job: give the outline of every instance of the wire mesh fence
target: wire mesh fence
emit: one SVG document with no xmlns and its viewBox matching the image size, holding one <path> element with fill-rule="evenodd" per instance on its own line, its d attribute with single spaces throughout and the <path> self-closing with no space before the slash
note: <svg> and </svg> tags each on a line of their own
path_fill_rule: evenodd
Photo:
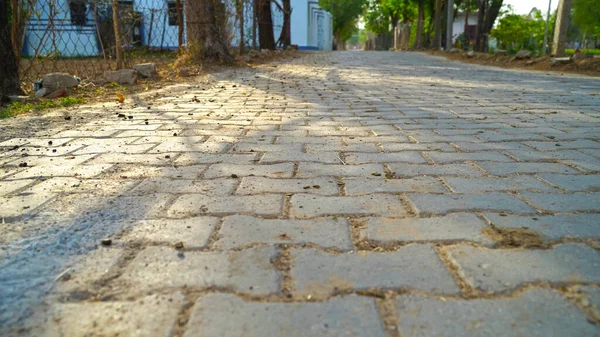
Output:
<svg viewBox="0 0 600 337">
<path fill-rule="evenodd" d="M 92 81 L 102 78 L 105 71 L 117 69 L 117 50 L 119 46 L 122 51 L 123 66 L 130 67 L 135 63 L 154 62 L 160 67 L 172 63 L 176 58 L 178 49 L 187 46 L 187 39 L 185 25 L 185 0 L 0 0 L 11 2 L 12 16 L 11 25 L 12 30 L 13 48 L 18 60 L 22 86 L 25 91 L 31 91 L 35 81 L 47 73 L 58 72 L 66 72 L 84 79 Z M 243 45 L 245 50 L 259 47 L 258 27 L 261 22 L 256 14 L 256 3 L 263 0 L 224 0 L 230 20 L 231 40 L 232 47 Z M 284 31 L 284 0 L 271 0 L 271 16 L 274 38 L 278 45 L 282 45 L 282 31 Z M 117 24 L 115 24 L 113 8 L 116 4 L 117 10 Z M 117 43 L 116 34 L 118 29 L 121 43 Z"/>
</svg>

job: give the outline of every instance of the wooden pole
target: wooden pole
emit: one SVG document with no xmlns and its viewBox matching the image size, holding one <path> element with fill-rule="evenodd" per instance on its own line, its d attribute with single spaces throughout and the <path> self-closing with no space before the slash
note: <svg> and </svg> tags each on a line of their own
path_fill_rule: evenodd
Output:
<svg viewBox="0 0 600 337">
<path fill-rule="evenodd" d="M 178 21 L 178 52 L 180 55 L 183 51 L 183 35 L 184 29 L 183 10 L 181 4 L 181 0 L 176 0 L 177 19 Z"/>
</svg>

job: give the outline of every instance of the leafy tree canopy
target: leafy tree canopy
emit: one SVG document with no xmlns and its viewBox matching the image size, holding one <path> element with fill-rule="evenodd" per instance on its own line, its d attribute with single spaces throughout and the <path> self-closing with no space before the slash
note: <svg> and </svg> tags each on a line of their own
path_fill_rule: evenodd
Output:
<svg viewBox="0 0 600 337">
<path fill-rule="evenodd" d="M 600 37 L 600 0 L 574 0 L 574 6 L 573 19 L 576 24 L 580 26 L 586 33 L 596 37 Z"/>
<path fill-rule="evenodd" d="M 333 15 L 333 30 L 334 34 L 339 41 L 344 41 L 348 40 L 356 29 L 356 25 L 359 17 L 363 12 L 366 4 L 366 0 L 319 0 L 319 6 Z"/>
</svg>

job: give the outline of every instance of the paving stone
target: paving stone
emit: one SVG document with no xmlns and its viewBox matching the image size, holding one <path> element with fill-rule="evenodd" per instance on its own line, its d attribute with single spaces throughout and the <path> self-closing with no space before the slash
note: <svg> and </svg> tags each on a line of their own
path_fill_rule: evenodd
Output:
<svg viewBox="0 0 600 337">
<path fill-rule="evenodd" d="M 564 238 L 600 238 L 600 228 L 597 224 L 598 214 L 584 214 L 562 215 L 540 216 L 530 216 L 528 217 L 504 214 L 485 213 L 485 217 L 498 227 L 513 228 L 525 228 L 533 230 L 550 239 L 557 240 Z"/>
<path fill-rule="evenodd" d="M 456 148 L 448 144 L 444 143 L 427 143 L 423 144 L 407 143 L 397 143 L 382 143 L 381 145 L 385 153 L 386 152 L 391 152 L 414 151 L 430 151 L 453 152 L 457 152 Z"/>
<path fill-rule="evenodd" d="M 205 165 L 179 166 L 151 166 L 129 165 L 116 165 L 106 172 L 110 173 L 111 177 L 117 178 L 128 179 L 154 178 L 193 179 L 197 179 L 207 166 Z"/>
<path fill-rule="evenodd" d="M 205 178 L 228 177 L 234 175 L 242 177 L 243 176 L 261 176 L 275 178 L 288 178 L 292 176 L 294 167 L 293 163 L 286 163 L 267 165 L 237 165 L 225 163 L 211 165 L 205 172 L 204 175 Z"/>
<path fill-rule="evenodd" d="M 376 153 L 380 152 L 375 143 L 355 144 L 328 143 L 326 144 L 307 144 L 306 147 L 308 153 L 330 152 L 334 151 L 347 152 L 357 152 Z"/>
<path fill-rule="evenodd" d="M 564 142 L 566 141 L 542 142 L 526 142 L 526 144 L 538 150 L 543 151 L 555 151 L 561 149 L 572 149 L 587 148 L 596 149 L 600 148 L 600 143 L 590 140 L 575 140 L 577 141 Z"/>
<path fill-rule="evenodd" d="M 98 196 L 119 195 L 123 194 L 130 190 L 139 183 L 139 181 L 133 180 L 125 180 L 91 179 L 83 179 L 67 177 L 58 177 L 45 180 L 36 185 L 22 190 L 23 194 L 32 193 L 42 193 L 46 192 L 59 193 L 80 193 L 98 195 Z"/>
<path fill-rule="evenodd" d="M 400 179 L 386 179 L 382 180 L 368 179 L 345 179 L 344 181 L 346 190 L 348 195 L 360 195 L 376 193 L 398 193 L 409 192 L 432 193 L 447 193 L 448 191 L 443 185 L 443 184 L 433 177 L 414 177 L 416 178 Z"/>
<path fill-rule="evenodd" d="M 550 174 L 540 174 L 539 176 L 545 180 L 566 190 L 571 191 L 581 191 L 596 190 L 600 189 L 600 175 L 572 175 Z"/>
<path fill-rule="evenodd" d="M 456 142 L 454 144 L 463 150 L 468 152 L 477 151 L 503 150 L 530 150 L 532 149 L 522 143 L 512 142 L 500 142 L 496 143 L 482 142 L 473 143 L 475 142 Z"/>
<path fill-rule="evenodd" d="M 397 196 L 389 194 L 381 194 L 364 196 L 346 197 L 328 197 L 303 194 L 295 194 L 290 200 L 290 216 L 297 218 L 308 218 L 327 215 L 376 215 L 393 217 L 406 215 L 407 211 Z"/>
<path fill-rule="evenodd" d="M 478 162 L 477 165 L 490 174 L 498 176 L 505 176 L 517 173 L 525 174 L 528 173 L 560 173 L 573 174 L 578 173 L 578 171 L 565 165 L 552 163 L 502 163 L 482 162 Z"/>
<path fill-rule="evenodd" d="M 504 162 L 512 162 L 514 160 L 500 153 L 496 152 L 488 152 L 485 151 L 481 152 L 470 153 L 472 152 L 454 153 L 430 152 L 426 154 L 436 163 L 443 164 L 459 162 L 474 161 Z"/>
<path fill-rule="evenodd" d="M 394 153 L 347 153 L 344 161 L 348 164 L 382 163 L 387 163 L 398 162 L 418 164 L 423 163 L 427 163 L 424 157 L 418 152 L 398 152 Z"/>
<path fill-rule="evenodd" d="M 508 194 L 492 192 L 484 194 L 460 194 L 444 195 L 422 194 L 409 194 L 408 198 L 418 214 L 443 214 L 454 211 L 473 211 L 478 210 L 503 211 L 515 213 L 535 213 L 534 210 L 525 203 L 515 197 Z"/>
<path fill-rule="evenodd" d="M 600 288 L 591 286 L 580 286 L 580 291 L 585 297 L 587 301 L 589 307 L 593 310 L 595 317 L 600 318 Z"/>
<path fill-rule="evenodd" d="M 295 179 L 277 179 L 258 177 L 244 177 L 236 192 L 237 195 L 249 195 L 267 193 L 305 193 L 323 195 L 337 195 L 339 191 L 336 180 L 332 178 Z"/>
<path fill-rule="evenodd" d="M 118 153 L 108 153 L 99 155 L 89 162 L 89 164 L 126 164 L 149 165 L 171 165 L 172 160 L 177 156 L 177 153 L 147 154 L 129 154 L 125 155 Z"/>
<path fill-rule="evenodd" d="M 0 181 L 0 196 L 5 196 L 18 190 L 36 182 L 36 180 L 10 180 L 8 181 Z"/>
<path fill-rule="evenodd" d="M 198 194 L 189 194 L 178 197 L 168 211 L 169 216 L 176 217 L 207 214 L 222 215 L 238 213 L 245 214 L 253 214 L 265 216 L 276 216 L 282 213 L 283 205 L 283 195 L 237 196 L 210 196 Z"/>
<path fill-rule="evenodd" d="M 208 142 L 204 143 L 190 142 L 185 141 L 185 137 L 175 137 L 176 140 L 167 141 L 160 144 L 154 148 L 147 153 L 163 153 L 186 152 L 216 153 L 223 153 L 230 147 L 230 143 L 222 143 Z M 177 139 L 179 138 L 184 138 L 181 140 Z"/>
<path fill-rule="evenodd" d="M 474 167 L 468 164 L 456 164 L 434 165 L 422 165 L 400 164 L 392 164 L 394 163 L 388 165 L 390 169 L 394 172 L 396 176 L 410 177 L 413 176 L 424 176 L 451 175 L 471 177 L 480 177 L 484 174 Z"/>
<path fill-rule="evenodd" d="M 163 178 L 149 178 L 138 185 L 129 193 L 136 194 L 171 193 L 175 193 L 180 194 L 184 193 L 191 194 L 204 194 L 214 196 L 221 196 L 230 195 L 233 191 L 234 187 L 238 182 L 234 179 L 193 180 L 183 180 Z"/>
<path fill-rule="evenodd" d="M 86 255 L 66 270 L 66 273 L 55 283 L 55 288 L 58 292 L 65 293 L 86 290 L 96 282 L 107 276 L 112 268 L 116 267 L 123 256 L 123 250 L 119 248 L 99 247 Z"/>
<path fill-rule="evenodd" d="M 140 290 L 147 290 L 184 287 L 191 288 L 207 288 L 211 287 L 232 288 L 236 291 L 258 295 L 264 295 L 279 292 L 280 275 L 270 262 L 277 257 L 277 251 L 275 247 L 259 247 L 238 251 L 216 252 L 179 252 L 175 249 L 163 247 L 149 247 L 140 252 L 125 270 L 121 278 L 135 289 Z"/>
<path fill-rule="evenodd" d="M 335 152 L 307 153 L 299 152 L 268 152 L 261 158 L 260 163 L 265 164 L 279 162 L 313 162 L 326 163 L 333 164 L 340 163 L 339 153 Z"/>
<path fill-rule="evenodd" d="M 177 323 L 178 315 L 184 302 L 184 296 L 177 292 L 172 294 L 147 296 L 133 301 L 91 302 L 54 304 L 52 310 L 52 316 L 56 319 L 48 320 L 48 325 L 38 332 L 45 336 L 71 336 L 75 337 L 98 336 L 133 336 L 166 337 L 171 336 Z"/>
<path fill-rule="evenodd" d="M 515 298 L 473 299 L 468 300 L 460 299 L 436 298 L 413 294 L 397 296 L 395 302 L 398 320 L 398 331 L 403 337 L 430 336 L 450 337 L 457 336 L 492 336 L 507 337 L 530 336 L 592 336 L 600 333 L 600 328 L 588 321 L 582 311 L 556 291 L 543 289 L 531 289 Z"/>
<path fill-rule="evenodd" d="M 560 283 L 578 283 L 593 282 L 598 283 L 600 279 L 600 252 L 581 244 L 561 244 L 549 250 L 493 249 L 461 245 L 454 246 L 448 249 L 450 256 L 457 263 L 466 282 L 478 289 L 488 292 L 497 292 L 518 287 L 523 284 L 539 282 Z"/>
<path fill-rule="evenodd" d="M 364 219 L 365 227 L 360 229 L 360 235 L 362 239 L 384 244 L 388 244 L 405 241 L 413 242 L 426 241 L 472 241 L 487 245 L 492 243 L 486 236 L 482 234 L 482 230 L 488 225 L 480 219 L 475 214 L 463 213 L 454 213 L 442 217 L 422 218 L 415 218 L 411 217 L 395 218 L 371 217 Z"/>
<path fill-rule="evenodd" d="M 241 143 L 236 143 L 229 152 L 284 152 L 282 151 L 291 152 L 302 152 L 302 144 L 271 144 Z"/>
<path fill-rule="evenodd" d="M 507 178 L 473 178 L 451 177 L 441 177 L 456 193 L 480 193 L 490 191 L 512 191 L 519 190 L 552 191 L 557 191 L 557 189 L 545 184 L 534 177 L 530 176 L 514 176 Z"/>
<path fill-rule="evenodd" d="M 295 177 L 302 178 L 308 178 L 324 176 L 329 176 L 360 177 L 380 179 L 385 174 L 383 165 L 379 164 L 348 165 L 329 165 L 314 163 L 310 163 L 300 162 L 298 166 L 298 170 Z"/>
<path fill-rule="evenodd" d="M 0 219 L 7 218 L 14 218 L 34 213 L 40 206 L 48 202 L 56 196 L 56 194 L 47 192 L 45 193 L 40 193 L 32 195 L 17 195 L 4 197 L 0 197 L 0 214 Z"/>
<path fill-rule="evenodd" d="M 596 211 L 600 209 L 600 192 L 580 194 L 551 194 L 539 193 L 523 192 L 519 194 L 530 203 L 539 209 L 556 212 Z"/>
<path fill-rule="evenodd" d="M 111 165 L 82 165 L 78 166 L 36 166 L 14 174 L 7 179 L 17 179 L 40 178 L 65 177 L 92 178 L 99 175 L 105 171 L 110 169 Z"/>
<path fill-rule="evenodd" d="M 212 294 L 198 298 L 183 337 L 218 336 L 244 336 L 248 337 L 271 336 L 312 336 L 316 337 L 341 336 L 365 336 L 382 337 L 386 336 L 375 302 L 372 298 L 351 295 L 333 298 L 325 302 L 313 302 L 291 303 L 270 302 L 266 303 L 246 301 L 231 294 Z"/>
<path fill-rule="evenodd" d="M 349 223 L 345 218 L 319 218 L 308 220 L 278 220 L 264 219 L 248 216 L 235 215 L 226 217 L 221 227 L 218 240 L 214 244 L 215 248 L 226 249 L 241 247 L 257 243 L 276 244 L 315 244 L 322 247 L 343 250 L 351 250 L 353 246 L 350 238 Z"/>
<path fill-rule="evenodd" d="M 131 226 L 131 231 L 126 234 L 123 239 L 129 241 L 166 243 L 172 245 L 182 242 L 185 248 L 202 248 L 206 245 L 219 220 L 217 217 L 191 217 L 193 218 L 179 219 L 143 220 L 135 222 Z"/>
<path fill-rule="evenodd" d="M 434 250 L 430 245 L 409 245 L 392 252 L 365 252 L 333 254 L 311 249 L 295 249 L 291 250 L 292 262 L 291 274 L 294 284 L 293 293 L 304 296 L 311 295 L 318 298 L 326 297 L 335 291 L 375 289 L 415 289 L 438 294 L 449 294 L 458 293 L 459 289 L 454 280 Z"/>
</svg>

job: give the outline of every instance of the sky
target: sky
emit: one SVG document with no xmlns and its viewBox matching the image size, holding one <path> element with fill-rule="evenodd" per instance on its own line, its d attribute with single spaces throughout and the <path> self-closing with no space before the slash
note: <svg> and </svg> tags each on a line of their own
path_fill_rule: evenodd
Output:
<svg viewBox="0 0 600 337">
<path fill-rule="evenodd" d="M 547 0 L 504 0 L 502 3 L 512 5 L 513 9 L 516 14 L 528 14 L 532 8 L 536 7 L 541 10 L 542 10 L 544 17 L 548 9 L 548 5 L 549 1 Z M 552 12 L 558 7 L 559 0 L 552 0 Z"/>
</svg>

